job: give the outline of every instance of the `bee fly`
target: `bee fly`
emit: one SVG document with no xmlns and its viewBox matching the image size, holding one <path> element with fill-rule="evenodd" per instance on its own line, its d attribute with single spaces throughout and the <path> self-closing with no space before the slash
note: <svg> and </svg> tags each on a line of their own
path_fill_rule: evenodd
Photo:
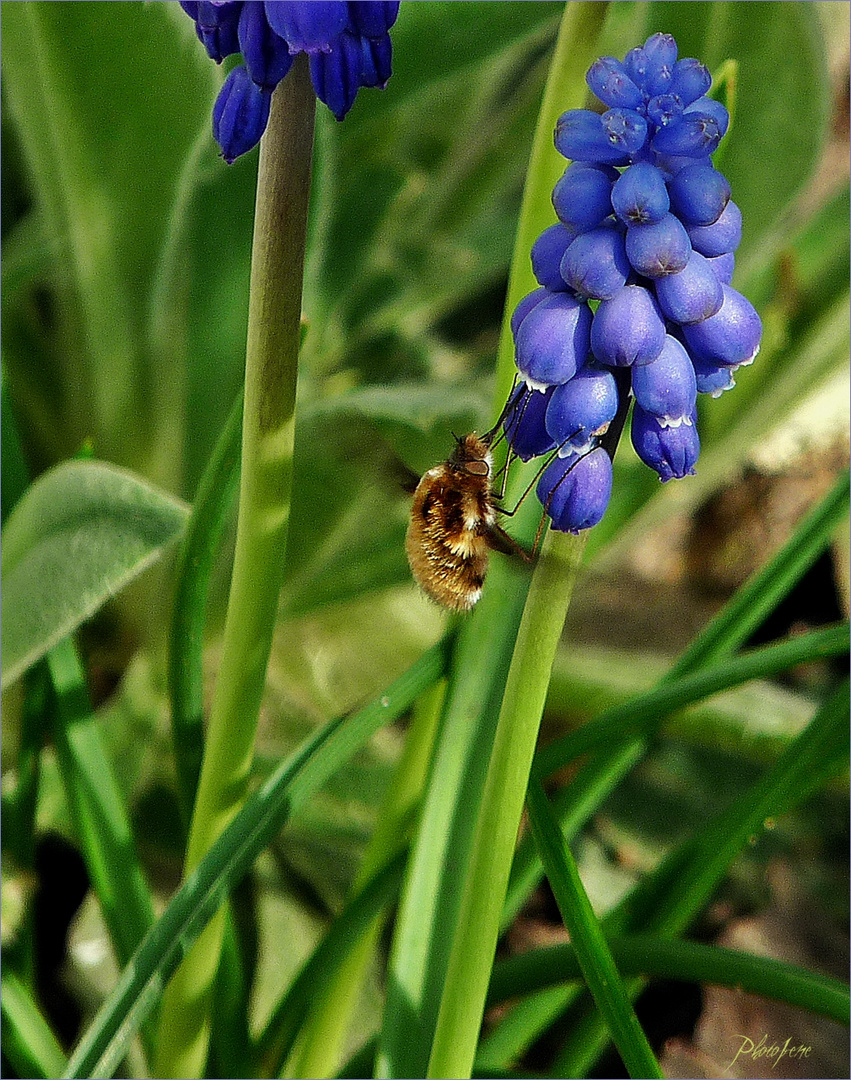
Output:
<svg viewBox="0 0 851 1080">
<path fill-rule="evenodd" d="M 470 434 L 456 438 L 456 446 L 448 460 L 426 471 L 415 489 L 405 547 L 413 576 L 427 594 L 442 606 L 459 611 L 469 611 L 479 599 L 487 570 L 489 549 L 531 560 L 530 556 L 498 524 L 496 515 L 500 512 L 492 486 L 492 460 L 491 447 L 497 428 L 481 436 Z"/>
</svg>

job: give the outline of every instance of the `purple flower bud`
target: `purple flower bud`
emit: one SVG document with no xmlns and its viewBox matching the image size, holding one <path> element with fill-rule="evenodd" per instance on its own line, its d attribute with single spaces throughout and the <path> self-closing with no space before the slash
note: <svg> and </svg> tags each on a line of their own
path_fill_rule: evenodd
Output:
<svg viewBox="0 0 851 1080">
<path fill-rule="evenodd" d="M 730 200 L 730 185 L 724 176 L 710 165 L 701 163 L 695 163 L 682 168 L 669 183 L 668 188 L 672 209 L 686 226 L 693 225 L 706 226 L 716 222 Z"/>
<path fill-rule="evenodd" d="M 552 293 L 531 310 L 522 321 L 516 335 L 516 365 L 530 387 L 540 389 L 565 382 L 572 377 L 584 362 L 589 350 L 591 314 L 588 304 L 567 293 Z"/>
<path fill-rule="evenodd" d="M 593 364 L 585 364 L 569 382 L 555 388 L 548 406 L 545 420 L 546 428 L 556 445 L 560 446 L 559 454 L 565 457 L 565 450 L 580 453 L 590 449 L 592 437 L 604 434 L 613 420 L 618 408 L 618 394 L 616 382 L 611 372 Z"/>
<path fill-rule="evenodd" d="M 621 62 L 612 57 L 601 57 L 592 64 L 586 75 L 586 82 L 593 93 L 605 104 L 611 107 L 638 109 L 643 103 L 643 95 L 637 86 L 633 83 Z"/>
<path fill-rule="evenodd" d="M 239 51 L 238 25 L 242 4 L 237 2 L 217 4 L 203 0 L 197 4 L 196 15 L 197 22 L 196 31 L 208 54 L 216 63 L 221 63 L 224 58 Z"/>
<path fill-rule="evenodd" d="M 706 364 L 698 358 L 693 358 L 693 365 L 695 372 L 697 389 L 699 393 L 709 394 L 713 398 L 718 398 L 725 391 L 735 386 L 733 375 L 738 366 L 733 366 Z"/>
<path fill-rule="evenodd" d="M 267 124 L 270 110 L 271 92 L 260 88 L 251 80 L 245 67 L 241 64 L 229 74 L 218 96 L 213 109 L 213 134 L 221 149 L 224 160 L 230 165 L 238 157 L 254 147 L 260 141 Z"/>
<path fill-rule="evenodd" d="M 575 238 L 575 232 L 562 224 L 557 223 L 544 230 L 535 242 L 531 251 L 531 260 L 534 275 L 540 284 L 555 292 L 565 291 L 568 287 L 560 272 L 560 264 L 567 248 Z"/>
<path fill-rule="evenodd" d="M 741 294 L 729 286 L 722 285 L 724 297 L 722 305 L 718 312 L 699 323 L 683 327 L 682 333 L 689 351 L 695 361 L 699 359 L 706 364 L 735 366 L 751 363 L 759 350 L 762 328 L 759 316 L 748 300 Z"/>
<path fill-rule="evenodd" d="M 653 150 L 664 155 L 687 156 L 701 156 L 710 154 L 717 148 L 721 135 L 717 121 L 710 115 L 700 112 L 690 112 L 686 109 L 680 117 L 658 130 L 651 143 Z"/>
<path fill-rule="evenodd" d="M 291 54 L 303 51 L 309 54 L 328 53 L 346 28 L 349 20 L 348 5 L 335 0 L 313 0 L 309 3 L 292 0 L 266 0 L 263 6 L 270 26 L 278 35 L 287 41 Z"/>
<path fill-rule="evenodd" d="M 349 28 L 354 34 L 376 39 L 384 36 L 394 24 L 398 15 L 399 3 L 386 0 L 351 0 L 348 4 Z"/>
<path fill-rule="evenodd" d="M 677 217 L 668 212 L 660 221 L 651 224 L 628 226 L 626 240 L 626 253 L 631 264 L 637 272 L 647 277 L 656 278 L 679 272 L 686 266 L 692 250 L 686 230 Z"/>
<path fill-rule="evenodd" d="M 716 221 L 709 225 L 687 226 L 687 232 L 693 248 L 708 257 L 734 252 L 738 247 L 741 239 L 742 219 L 741 211 L 733 201 L 729 200 L 726 206 Z"/>
<path fill-rule="evenodd" d="M 245 64 L 252 81 L 262 88 L 272 90 L 286 76 L 293 62 L 286 42 L 270 28 L 266 18 L 263 3 L 243 3 L 238 26 L 238 37 Z"/>
<path fill-rule="evenodd" d="M 595 227 L 612 212 L 611 198 L 612 184 L 618 177 L 617 170 L 607 165 L 593 165 L 583 162 L 575 162 L 569 166 L 555 185 L 552 196 L 552 202 L 557 215 L 561 221 L 575 232 L 582 232 Z"/>
<path fill-rule="evenodd" d="M 353 105 L 361 82 L 363 71 L 363 53 L 361 47 L 361 39 L 345 31 L 339 37 L 332 52 L 314 51 L 309 55 L 311 78 L 317 97 L 326 104 L 337 120 L 342 120 Z"/>
<path fill-rule="evenodd" d="M 656 298 L 665 317 L 678 324 L 697 323 L 716 313 L 721 307 L 723 300 L 722 285 L 708 261 L 696 251 L 692 251 L 686 266 L 678 273 L 659 278 L 655 283 Z"/>
<path fill-rule="evenodd" d="M 594 316 L 591 332 L 591 344 L 593 352 L 598 361 L 609 366 L 626 366 L 649 363 L 656 359 L 663 347 L 666 333 L 664 320 L 653 295 L 641 285 L 627 285 L 610 299 L 601 302 Z"/>
<path fill-rule="evenodd" d="M 546 468 L 537 485 L 537 493 L 539 500 L 552 520 L 552 527 L 558 531 L 577 533 L 598 523 L 604 514 L 611 495 L 612 481 L 612 467 L 610 458 L 604 449 L 599 447 L 586 454 L 567 458 L 555 457 Z"/>
<path fill-rule="evenodd" d="M 596 299 L 609 299 L 624 286 L 631 270 L 626 254 L 623 236 L 619 228 L 605 224 L 576 236 L 567 248 L 561 261 L 560 275 L 569 286 L 584 296 Z"/>
<path fill-rule="evenodd" d="M 685 108 L 707 93 L 711 85 L 711 76 L 707 68 L 695 58 L 685 58 L 677 61 L 673 68 L 671 81 L 667 92 L 679 98 Z"/>
<path fill-rule="evenodd" d="M 721 283 L 729 285 L 731 283 L 735 268 L 735 256 L 731 251 L 717 256 L 711 257 L 707 257 L 707 261 L 710 265 Z"/>
<path fill-rule="evenodd" d="M 559 117 L 556 125 L 554 138 L 556 150 L 568 159 L 585 162 L 605 163 L 615 165 L 624 165 L 628 163 L 627 152 L 611 141 L 607 132 L 604 128 L 600 115 L 589 110 L 575 109 L 566 112 Z"/>
<path fill-rule="evenodd" d="M 698 113 L 711 117 L 716 121 L 721 138 L 724 136 L 729 126 L 729 114 L 725 106 L 720 102 L 705 96 L 698 99 L 684 109 L 684 114 Z"/>
<path fill-rule="evenodd" d="M 696 425 L 696 414 L 691 417 L 692 423 L 683 423 L 675 427 L 662 427 L 654 416 L 645 410 L 636 402 L 632 409 L 631 436 L 633 445 L 640 459 L 660 475 L 661 480 L 665 482 L 673 478 L 680 478 L 694 473 L 694 468 L 700 452 L 700 443 Z"/>
<path fill-rule="evenodd" d="M 503 426 L 506 437 L 513 451 L 521 460 L 526 461 L 546 453 L 555 447 L 555 442 L 546 430 L 545 416 L 549 402 L 556 387 L 550 387 L 543 392 L 531 389 L 522 383 L 514 392 Z"/>
<path fill-rule="evenodd" d="M 667 125 L 680 116 L 683 111 L 683 105 L 680 99 L 674 94 L 666 93 L 651 98 L 646 107 L 647 116 L 653 123 L 660 127 Z"/>
<path fill-rule="evenodd" d="M 689 424 L 696 405 L 697 383 L 691 359 L 682 344 L 669 334 L 657 359 L 650 363 L 632 368 L 632 389 L 636 400 L 643 409 L 654 416 L 661 427 L 676 427 L 684 423 Z"/>
<path fill-rule="evenodd" d="M 650 98 L 667 91 L 677 59 L 678 49 L 675 39 L 670 34 L 656 33 L 647 39 L 643 48 L 646 66 L 643 89 Z"/>
<path fill-rule="evenodd" d="M 360 41 L 362 56 L 362 67 L 360 79 L 361 86 L 384 89 L 392 74 L 392 44 L 389 34 L 385 33 L 382 37 L 374 37 L 360 36 Z"/>
<path fill-rule="evenodd" d="M 647 137 L 647 123 L 645 117 L 633 110 L 624 108 L 607 109 L 600 119 L 605 132 L 611 145 L 619 147 L 625 156 L 637 153 L 645 144 Z"/>
<path fill-rule="evenodd" d="M 627 225 L 650 224 L 661 221 L 669 209 L 669 201 L 668 192 L 662 175 L 657 168 L 647 162 L 639 162 L 626 169 L 616 181 L 611 190 L 611 204 L 618 217 Z"/>
<path fill-rule="evenodd" d="M 510 324 L 515 341 L 520 325 L 527 314 L 550 293 L 544 286 L 534 290 L 522 298 L 518 303 L 511 317 Z"/>
</svg>

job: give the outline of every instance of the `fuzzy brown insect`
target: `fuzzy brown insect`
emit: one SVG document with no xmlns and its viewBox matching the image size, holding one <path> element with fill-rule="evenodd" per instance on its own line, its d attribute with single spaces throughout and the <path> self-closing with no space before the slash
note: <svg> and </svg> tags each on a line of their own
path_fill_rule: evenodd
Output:
<svg viewBox="0 0 851 1080">
<path fill-rule="evenodd" d="M 406 549 L 413 576 L 426 593 L 439 604 L 453 610 L 469 611 L 479 599 L 487 570 L 489 549 L 519 555 L 528 561 L 529 556 L 497 523 L 498 510 L 491 484 L 492 456 L 490 450 L 492 432 L 484 436 L 472 434 L 457 438 L 457 445 L 448 460 L 427 471 L 420 480 L 415 490 L 406 542 Z"/>
</svg>

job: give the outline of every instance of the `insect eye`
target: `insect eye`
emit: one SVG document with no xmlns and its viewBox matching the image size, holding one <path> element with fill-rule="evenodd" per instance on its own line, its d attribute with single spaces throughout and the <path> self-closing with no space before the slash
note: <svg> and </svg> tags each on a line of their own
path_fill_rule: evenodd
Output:
<svg viewBox="0 0 851 1080">
<path fill-rule="evenodd" d="M 466 463 L 465 467 L 467 472 L 472 475 L 481 476 L 485 477 L 489 475 L 489 466 L 486 460 L 474 460 Z"/>
</svg>

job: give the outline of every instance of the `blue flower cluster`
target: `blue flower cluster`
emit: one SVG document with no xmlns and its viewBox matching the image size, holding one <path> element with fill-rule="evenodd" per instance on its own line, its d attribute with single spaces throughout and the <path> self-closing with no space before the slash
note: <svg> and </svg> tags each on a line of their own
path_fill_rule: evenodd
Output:
<svg viewBox="0 0 851 1080">
<path fill-rule="evenodd" d="M 503 427 L 514 450 L 523 460 L 554 451 L 537 484 L 537 494 L 557 530 L 577 532 L 601 520 L 611 495 L 612 461 L 601 440 L 617 415 L 624 416 L 629 394 L 635 399 L 630 432 L 637 455 L 665 481 L 693 473 L 700 447 L 696 424 L 697 393 L 717 395 L 734 385 L 733 371 L 752 362 L 760 346 L 761 322 L 750 302 L 730 286 L 742 219 L 724 176 L 713 167 L 711 156 L 729 126 L 725 106 L 706 96 L 712 82 L 708 70 L 695 59 L 678 59 L 675 39 L 660 32 L 629 52 L 623 63 L 609 56 L 598 59 L 587 72 L 587 84 L 607 108 L 602 114 L 580 108 L 561 115 L 555 131 L 555 148 L 572 162 L 554 187 L 552 200 L 559 221 L 541 233 L 530 254 L 539 287 L 519 302 L 512 318 L 517 367 L 523 379 L 509 404 Z"/>
<path fill-rule="evenodd" d="M 194 20 L 197 34 L 211 58 L 219 64 L 226 56 L 241 52 L 244 62 L 229 73 L 213 109 L 213 133 L 228 164 L 258 144 L 268 122 L 272 92 L 289 70 L 299 51 L 309 55 L 312 84 L 318 98 L 326 104 L 338 120 L 342 120 L 353 104 L 360 86 L 384 88 L 391 75 L 392 48 L 388 31 L 397 19 L 399 3 L 388 0 L 310 0 L 292 3 L 288 0 L 180 0 L 180 6 Z"/>
</svg>

